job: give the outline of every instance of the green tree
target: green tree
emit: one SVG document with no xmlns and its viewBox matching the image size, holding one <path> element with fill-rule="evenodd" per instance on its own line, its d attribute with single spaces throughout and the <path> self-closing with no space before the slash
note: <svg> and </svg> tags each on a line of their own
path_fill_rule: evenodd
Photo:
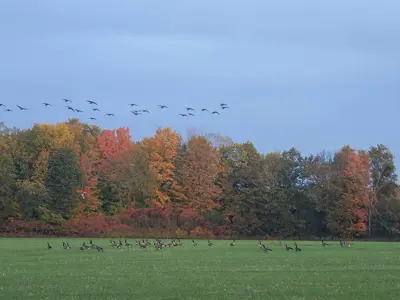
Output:
<svg viewBox="0 0 400 300">
<path fill-rule="evenodd" d="M 233 230 L 238 234 L 243 235 L 250 235 L 257 232 L 262 224 L 260 218 L 260 214 L 264 209 L 264 200 L 261 196 L 264 179 L 262 176 L 262 157 L 257 151 L 252 143 L 248 142 L 243 144 L 235 144 L 221 148 L 221 154 L 227 164 L 228 170 L 228 180 L 230 185 L 230 189 L 225 189 L 225 196 L 223 200 L 225 207 L 226 205 L 225 213 L 229 220 Z"/>
<path fill-rule="evenodd" d="M 15 180 L 15 171 L 14 166 L 11 155 L 4 152 L 0 154 L 0 222 L 6 220 L 11 217 L 15 217 L 17 214 L 17 206 L 14 200 Z"/>
<path fill-rule="evenodd" d="M 311 155 L 303 160 L 304 174 L 304 179 L 303 184 L 307 205 L 304 216 L 306 234 L 322 237 L 328 235 L 328 230 L 326 220 L 327 214 L 329 210 L 329 206 L 331 194 L 332 168 L 333 157 L 325 152 L 322 152 L 316 155 Z"/>
<path fill-rule="evenodd" d="M 107 161 L 106 167 L 107 171 L 106 176 L 108 184 L 108 189 L 111 189 L 114 193 L 113 197 L 107 199 L 103 198 L 104 200 L 103 208 L 107 211 L 116 213 L 119 208 L 126 207 L 131 204 L 135 207 L 143 207 L 151 200 L 156 182 L 156 178 L 149 166 L 148 154 L 137 144 L 133 149 L 126 150 L 114 156 Z"/>
<path fill-rule="evenodd" d="M 49 197 L 49 207 L 52 211 L 65 217 L 69 217 L 76 204 L 76 189 L 79 187 L 81 174 L 79 169 L 77 157 L 72 150 L 67 148 L 68 149 L 61 149 L 53 153 L 49 159 L 47 177 L 45 185 L 47 193 Z"/>
<path fill-rule="evenodd" d="M 395 224 L 397 223 L 400 218 L 400 214 L 397 196 L 399 192 L 399 187 L 397 183 L 397 176 L 393 153 L 385 146 L 381 144 L 370 148 L 369 153 L 371 161 L 371 176 L 373 196 L 371 199 L 371 203 L 369 213 L 369 220 L 368 225 L 369 236 L 373 233 L 382 234 L 382 233 L 391 234 L 393 230 L 398 232 L 400 228 L 396 228 Z"/>
</svg>

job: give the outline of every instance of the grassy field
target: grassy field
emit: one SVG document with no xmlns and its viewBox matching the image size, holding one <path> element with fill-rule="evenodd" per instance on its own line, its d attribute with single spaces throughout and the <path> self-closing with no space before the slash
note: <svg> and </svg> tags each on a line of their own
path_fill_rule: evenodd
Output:
<svg viewBox="0 0 400 300">
<path fill-rule="evenodd" d="M 15 239 L 1 238 L 0 243 L 0 299 L 186 299 L 325 299 L 398 299 L 400 295 L 400 243 L 375 243 L 359 242 L 348 248 L 340 248 L 339 243 L 335 242 L 324 248 L 317 242 L 298 242 L 302 251 L 298 253 L 285 251 L 283 246 L 266 243 L 274 252 L 264 253 L 257 246 L 257 241 L 237 241 L 236 247 L 229 247 L 229 241 L 214 241 L 214 246 L 208 247 L 206 241 L 199 241 L 199 247 L 193 247 L 190 241 L 184 241 L 186 246 L 169 248 L 159 251 L 153 249 L 140 249 L 136 245 L 130 249 L 125 247 L 118 249 L 112 248 L 107 239 L 95 239 L 93 242 L 104 247 L 104 253 L 95 250 L 79 251 L 82 239 L 67 239 L 73 249 L 65 250 L 61 246 L 62 239 Z M 53 249 L 47 251 L 46 242 L 52 243 Z"/>
</svg>

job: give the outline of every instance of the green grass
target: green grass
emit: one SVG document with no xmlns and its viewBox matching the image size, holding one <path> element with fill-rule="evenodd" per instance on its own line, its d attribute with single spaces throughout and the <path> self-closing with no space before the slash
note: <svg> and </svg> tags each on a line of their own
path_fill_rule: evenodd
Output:
<svg viewBox="0 0 400 300">
<path fill-rule="evenodd" d="M 62 239 L 16 239 L 2 238 L 0 242 L 0 299 L 7 299 L 182 299 L 186 300 L 193 299 L 337 299 L 397 299 L 400 294 L 400 245 L 396 243 L 375 243 L 359 242 L 348 248 L 340 248 L 339 243 L 335 242 L 324 248 L 317 242 L 299 242 L 302 252 L 296 253 L 286 252 L 282 246 L 265 243 L 274 249 L 273 253 L 264 253 L 257 246 L 257 241 L 237 241 L 237 247 L 229 247 L 229 241 L 214 241 L 214 247 L 208 247 L 206 241 L 199 241 L 200 246 L 194 248 L 189 241 L 185 241 L 185 246 L 165 249 L 157 252 L 153 249 L 139 249 L 136 245 L 131 249 L 124 248 L 118 249 L 111 248 L 107 239 L 94 239 L 93 242 L 106 248 L 103 253 L 94 250 L 80 251 L 81 239 L 67 239 L 71 246 L 72 250 L 64 250 L 61 245 Z M 53 249 L 47 251 L 46 244 L 47 240 L 51 242 Z"/>
</svg>

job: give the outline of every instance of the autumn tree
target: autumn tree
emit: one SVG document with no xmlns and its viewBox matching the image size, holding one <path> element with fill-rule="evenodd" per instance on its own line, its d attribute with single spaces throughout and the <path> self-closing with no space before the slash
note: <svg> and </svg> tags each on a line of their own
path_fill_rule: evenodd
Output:
<svg viewBox="0 0 400 300">
<path fill-rule="evenodd" d="M 129 201 L 126 189 L 120 189 L 120 184 L 114 180 L 115 175 L 111 172 L 119 172 L 109 166 L 112 166 L 118 161 L 123 161 L 127 165 L 131 165 L 131 158 L 130 154 L 134 145 L 128 128 L 120 128 L 116 130 L 104 130 L 97 138 L 98 146 L 100 153 L 99 172 L 98 181 L 99 179 L 98 187 L 100 191 L 99 198 L 101 201 L 103 210 L 108 214 L 112 215 L 117 214 L 119 208 L 125 206 Z"/>
<path fill-rule="evenodd" d="M 47 179 L 48 166 L 49 156 L 49 152 L 46 150 L 42 150 L 36 160 L 33 164 L 33 172 L 32 176 L 28 178 L 17 182 L 18 189 L 17 196 L 19 200 L 20 204 L 20 209 L 25 218 L 30 219 L 40 219 L 40 215 L 38 211 L 38 207 L 46 207 L 48 201 L 47 192 L 45 187 L 45 183 Z"/>
<path fill-rule="evenodd" d="M 349 146 L 345 146 L 336 155 L 332 166 L 333 170 L 332 184 L 330 192 L 331 198 L 330 208 L 327 217 L 328 227 L 334 234 L 343 235 L 352 235 L 365 232 L 367 229 L 367 216 L 370 203 L 369 174 L 369 157 L 368 153 L 361 151 L 357 152 Z"/>
<path fill-rule="evenodd" d="M 348 146 L 333 155 L 323 152 L 305 157 L 294 148 L 282 152 L 259 153 L 251 142 L 238 143 L 217 134 L 191 134 L 183 144 L 180 135 L 170 128 L 159 128 L 154 135 L 136 143 L 132 139 L 128 128 L 109 130 L 83 123 L 77 119 L 71 119 L 64 123 L 52 124 L 36 124 L 30 129 L 7 128 L 0 122 L 0 231 L 5 232 L 30 231 L 45 234 L 107 234 L 125 231 L 171 237 L 226 235 L 254 236 L 264 235 L 285 238 L 319 236 L 359 236 L 368 233 L 372 236 L 397 236 L 400 232 L 400 193 L 393 154 L 384 144 L 371 147 L 368 152 L 355 150 Z"/>
<path fill-rule="evenodd" d="M 59 123 L 54 125 L 48 124 L 35 124 L 31 131 L 34 136 L 33 142 L 35 148 L 38 153 L 44 149 L 52 152 L 56 150 L 68 147 L 72 148 L 74 138 L 67 125 L 63 123 Z"/>
<path fill-rule="evenodd" d="M 79 216 L 85 213 L 89 213 L 96 212 L 101 205 L 101 204 L 98 198 L 98 174 L 97 169 L 99 157 L 98 153 L 91 149 L 90 149 L 81 154 L 80 159 L 79 167 L 82 175 L 80 187 L 77 191 L 80 196 L 74 213 Z"/>
<path fill-rule="evenodd" d="M 122 127 L 115 130 L 103 130 L 102 134 L 97 138 L 100 151 L 102 155 L 103 160 L 106 160 L 119 153 L 126 150 L 132 149 L 133 145 L 133 142 L 131 137 L 129 128 Z"/>
<path fill-rule="evenodd" d="M 154 203 L 160 206 L 162 206 L 173 201 L 178 202 L 182 201 L 185 197 L 181 190 L 181 187 L 177 184 L 175 176 L 174 177 L 176 167 L 175 165 L 178 152 L 181 146 L 181 136 L 170 128 L 158 128 L 155 135 L 150 138 L 145 138 L 141 143 L 143 150 L 148 153 L 150 167 L 156 178 L 156 186 L 154 190 Z"/>
<path fill-rule="evenodd" d="M 199 136 L 194 136 L 189 139 L 180 152 L 177 165 L 178 180 L 186 199 L 184 207 L 197 211 L 210 211 L 217 205 L 216 200 L 222 192 L 222 187 L 217 184 L 218 176 L 223 171 L 223 167 L 221 157 L 217 149 L 212 146 L 210 142 L 203 137 Z"/>
</svg>

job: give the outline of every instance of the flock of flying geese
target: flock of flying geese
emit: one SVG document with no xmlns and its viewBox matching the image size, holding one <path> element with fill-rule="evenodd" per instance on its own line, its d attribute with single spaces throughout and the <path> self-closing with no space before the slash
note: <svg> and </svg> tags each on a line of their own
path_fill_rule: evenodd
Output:
<svg viewBox="0 0 400 300">
<path fill-rule="evenodd" d="M 154 247 L 157 251 L 167 247 L 173 247 L 184 246 L 184 243 L 179 240 L 181 239 L 174 239 L 167 243 L 163 242 L 162 240 L 157 238 L 153 243 Z M 94 249 L 100 252 L 104 251 L 103 247 L 93 244 L 91 239 L 87 245 L 84 241 L 79 249 L 83 251 L 86 250 Z M 120 249 L 124 246 L 129 248 L 135 246 L 131 243 L 129 243 L 125 238 L 124 243 L 120 240 L 117 242 L 110 239 L 110 245 L 111 247 Z M 147 240 L 149 239 L 142 239 L 142 241 L 138 240 L 134 243 L 140 248 L 143 249 L 147 248 L 153 244 Z M 294 248 L 289 246 L 285 243 L 285 251 L 291 251 L 300 252 L 303 250 L 299 247 L 295 241 Z M 259 240 L 258 247 L 264 252 L 270 252 L 273 250 Z M 351 244 L 345 241 L 340 240 L 340 247 L 350 247 Z M 72 249 L 68 242 L 62 242 L 63 248 L 66 249 Z M 234 240 L 228 245 L 231 247 L 236 247 L 236 241 Z M 199 246 L 199 243 L 192 239 L 192 245 L 196 247 Z M 322 246 L 324 247 L 331 245 L 321 240 Z M 214 245 L 209 239 L 207 245 L 210 247 Z M 47 243 L 47 249 L 52 249 L 51 243 Z M 278 243 L 282 246 L 282 240 Z"/>
<path fill-rule="evenodd" d="M 135 109 L 136 107 L 139 108 L 139 104 L 133 103 L 128 104 L 132 109 L 130 112 L 136 116 L 145 113 L 149 114 L 150 112 L 146 109 Z M 63 98 L 65 99 L 60 99 L 65 103 L 65 107 L 70 111 L 78 113 L 82 113 L 85 111 L 72 107 L 72 100 L 67 99 Z M 185 113 L 180 113 L 177 115 L 184 117 L 193 117 L 195 116 L 194 112 L 197 111 L 193 108 L 189 107 L 185 107 Z M 92 113 L 100 112 L 99 106 L 97 102 L 90 100 L 86 100 L 87 103 L 92 106 Z M 208 113 L 212 115 L 219 115 L 220 113 L 218 110 L 210 111 L 206 108 L 202 108 L 201 111 L 203 113 Z M 12 109 L 8 108 L 4 103 L 0 103 L 0 107 L 4 108 L 4 112 L 12 112 Z M 229 105 L 222 103 L 220 105 L 220 111 L 223 110 L 229 109 Z M 21 111 L 27 111 L 28 109 L 19 105 L 15 106 Z M 168 109 L 168 106 L 160 104 L 158 106 L 161 110 Z M 52 107 L 52 104 L 45 102 L 41 103 L 46 107 Z M 105 116 L 111 117 L 116 115 L 112 113 L 106 113 Z M 96 120 L 96 117 L 90 117 L 89 120 Z"/>
</svg>

